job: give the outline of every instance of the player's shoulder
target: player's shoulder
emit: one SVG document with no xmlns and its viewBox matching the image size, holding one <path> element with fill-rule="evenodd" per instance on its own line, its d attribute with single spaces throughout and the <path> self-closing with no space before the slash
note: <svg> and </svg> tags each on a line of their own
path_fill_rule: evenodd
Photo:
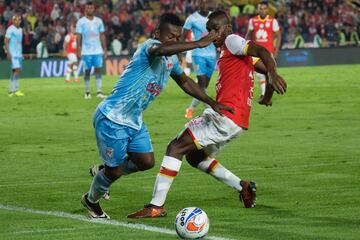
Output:
<svg viewBox="0 0 360 240">
<path fill-rule="evenodd" d="M 99 22 L 103 22 L 103 21 L 100 17 L 94 16 L 95 21 Z"/>
<path fill-rule="evenodd" d="M 236 34 L 232 34 L 228 35 L 225 39 L 225 44 L 233 44 L 234 42 L 243 41 L 247 41 L 244 38 Z"/>
<path fill-rule="evenodd" d="M 7 31 L 14 31 L 15 30 L 15 26 L 14 25 L 10 25 L 7 29 Z"/>
</svg>

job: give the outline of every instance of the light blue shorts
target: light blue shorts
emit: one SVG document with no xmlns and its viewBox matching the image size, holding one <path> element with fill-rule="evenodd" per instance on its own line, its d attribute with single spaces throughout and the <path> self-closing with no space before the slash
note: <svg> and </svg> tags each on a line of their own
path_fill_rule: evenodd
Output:
<svg viewBox="0 0 360 240">
<path fill-rule="evenodd" d="M 216 58 L 212 57 L 193 56 L 192 58 L 192 62 L 194 70 L 197 76 L 205 75 L 211 78 L 216 62 Z"/>
<path fill-rule="evenodd" d="M 22 69 L 22 65 L 23 59 L 22 57 L 12 57 L 11 60 L 11 65 L 12 69 Z"/>
<path fill-rule="evenodd" d="M 97 143 L 99 151 L 100 157 L 105 164 L 110 167 L 116 167 L 122 165 L 126 159 L 127 153 L 146 153 L 153 152 L 153 148 L 151 142 L 150 135 L 144 123 L 141 129 L 137 130 L 124 125 L 117 124 L 110 120 L 98 109 L 97 109 L 94 115 L 94 124 Z"/>
<path fill-rule="evenodd" d="M 101 54 L 98 54 L 94 55 L 83 55 L 82 58 L 83 62 L 84 60 L 85 66 L 85 70 L 91 70 L 92 67 L 97 68 L 102 68 L 103 66 L 103 55 Z"/>
</svg>

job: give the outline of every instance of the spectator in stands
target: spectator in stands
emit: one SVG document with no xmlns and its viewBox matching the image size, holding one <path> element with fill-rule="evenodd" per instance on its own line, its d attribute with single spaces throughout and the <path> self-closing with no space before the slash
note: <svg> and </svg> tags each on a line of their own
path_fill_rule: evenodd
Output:
<svg viewBox="0 0 360 240">
<path fill-rule="evenodd" d="M 117 34 L 116 37 L 115 36 L 112 42 L 111 41 L 110 49 L 111 55 L 116 56 L 117 56 L 121 55 L 122 51 L 122 44 L 120 40 L 121 38 L 120 34 Z"/>
<path fill-rule="evenodd" d="M 305 41 L 301 33 L 301 30 L 299 29 L 298 28 L 296 34 L 295 39 L 295 43 L 294 41 L 295 48 L 304 48 L 304 45 Z"/>
<path fill-rule="evenodd" d="M 42 35 L 41 40 L 37 45 L 36 48 L 36 52 L 37 58 L 48 58 L 48 53 L 46 37 Z"/>
</svg>

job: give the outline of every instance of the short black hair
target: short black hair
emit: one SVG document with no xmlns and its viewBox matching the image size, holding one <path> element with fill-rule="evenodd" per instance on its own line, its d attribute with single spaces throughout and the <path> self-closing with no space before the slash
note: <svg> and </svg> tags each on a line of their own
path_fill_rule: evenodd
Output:
<svg viewBox="0 0 360 240">
<path fill-rule="evenodd" d="M 269 6 L 269 2 L 267 1 L 262 1 L 258 4 L 260 5 L 264 5 Z"/>
<path fill-rule="evenodd" d="M 87 0 L 86 5 L 94 5 L 94 2 L 90 0 L 91 1 L 88 1 Z"/>
<path fill-rule="evenodd" d="M 183 26 L 183 22 L 182 21 L 177 15 L 170 13 L 163 13 L 165 14 L 161 15 L 158 26 L 159 29 L 163 28 L 165 24 L 169 24 L 181 27 Z"/>
<path fill-rule="evenodd" d="M 208 16 L 208 19 L 215 18 L 220 16 L 224 17 L 226 21 L 225 24 L 230 24 L 231 22 L 229 17 L 226 12 L 225 12 L 221 10 L 217 10 L 213 12 Z"/>
</svg>

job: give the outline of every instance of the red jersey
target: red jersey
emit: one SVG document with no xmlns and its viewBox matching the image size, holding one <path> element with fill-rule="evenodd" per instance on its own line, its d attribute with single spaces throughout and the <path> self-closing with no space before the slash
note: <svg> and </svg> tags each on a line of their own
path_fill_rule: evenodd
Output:
<svg viewBox="0 0 360 240">
<path fill-rule="evenodd" d="M 274 45 L 274 33 L 278 31 L 279 31 L 279 25 L 276 19 L 275 19 L 268 15 L 265 19 L 261 19 L 260 16 L 256 16 L 250 19 L 249 24 L 249 30 L 254 32 L 253 33 L 253 38 L 255 42 L 256 43 L 266 48 L 269 52 L 274 53 L 275 50 Z"/>
<path fill-rule="evenodd" d="M 70 34 L 67 34 L 64 41 L 65 41 L 65 48 L 67 55 L 72 54 L 70 53 L 76 54 L 77 52 L 77 46 L 76 39 L 76 35 L 74 34 L 68 33 Z"/>
<path fill-rule="evenodd" d="M 216 100 L 221 103 L 231 107 L 234 109 L 234 114 L 230 113 L 227 111 L 222 111 L 224 115 L 228 117 L 240 127 L 247 129 L 249 125 L 249 120 L 252 101 L 254 93 L 254 78 L 253 74 L 254 70 L 253 60 L 251 56 L 246 56 L 248 45 L 248 41 L 238 35 L 232 34 L 227 36 L 218 61 L 219 74 L 216 86 Z"/>
</svg>

